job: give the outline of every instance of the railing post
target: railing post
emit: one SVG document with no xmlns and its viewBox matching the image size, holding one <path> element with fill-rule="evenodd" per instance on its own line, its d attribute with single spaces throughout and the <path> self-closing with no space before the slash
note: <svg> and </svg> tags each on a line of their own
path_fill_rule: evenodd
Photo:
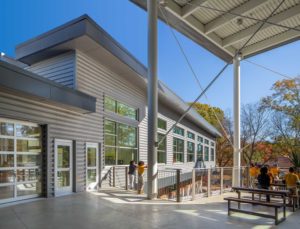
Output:
<svg viewBox="0 0 300 229">
<path fill-rule="evenodd" d="M 208 171 L 208 180 L 207 187 L 208 185 L 207 190 L 207 194 L 209 198 L 211 195 L 211 168 L 209 168 Z"/>
<path fill-rule="evenodd" d="M 196 173 L 195 168 L 193 168 L 192 173 L 192 200 L 195 200 L 195 187 L 196 177 Z"/>
<path fill-rule="evenodd" d="M 113 187 L 117 186 L 116 185 L 115 182 L 116 178 L 115 180 L 116 177 L 116 174 L 115 167 L 113 167 Z"/>
<path fill-rule="evenodd" d="M 224 184 L 224 169 L 225 168 L 221 167 L 221 185 L 220 183 L 221 187 L 221 194 L 223 194 L 224 186 L 223 188 Z"/>
<path fill-rule="evenodd" d="M 180 191 L 180 175 L 181 171 L 180 169 L 176 169 L 176 200 L 177 202 L 181 202 Z"/>
<path fill-rule="evenodd" d="M 126 165 L 125 170 L 125 190 L 128 190 L 128 168 Z"/>
</svg>

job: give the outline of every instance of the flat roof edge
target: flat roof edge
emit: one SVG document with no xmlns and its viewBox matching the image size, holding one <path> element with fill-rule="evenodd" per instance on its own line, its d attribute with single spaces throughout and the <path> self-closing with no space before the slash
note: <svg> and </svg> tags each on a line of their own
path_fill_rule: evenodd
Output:
<svg viewBox="0 0 300 229">
<path fill-rule="evenodd" d="M 96 98 L 81 92 L 75 90 L 70 88 L 65 87 L 54 82 L 50 80 L 44 78 L 33 73 L 8 63 L 0 61 L 0 86 L 5 89 L 8 89 L 9 91 L 13 91 L 35 97 L 39 100 L 45 100 L 54 103 L 63 105 L 63 107 L 67 107 L 72 110 L 82 113 L 91 113 L 96 111 Z"/>
</svg>

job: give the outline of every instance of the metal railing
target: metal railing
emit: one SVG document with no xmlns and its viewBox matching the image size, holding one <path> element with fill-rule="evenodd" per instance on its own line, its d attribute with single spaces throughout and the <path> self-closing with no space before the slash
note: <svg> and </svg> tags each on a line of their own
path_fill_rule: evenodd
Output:
<svg viewBox="0 0 300 229">
<path fill-rule="evenodd" d="M 158 198 L 168 200 L 180 202 L 187 200 L 192 200 L 198 198 L 208 197 L 214 195 L 219 195 L 231 191 L 233 170 L 235 168 L 229 167 L 217 167 L 213 168 L 204 168 L 196 169 L 197 168 L 186 169 L 174 168 L 158 169 Z M 128 166 L 112 166 L 107 173 L 107 180 L 106 184 L 111 187 L 118 187 L 127 190 L 129 189 L 128 170 Z M 241 167 L 241 186 L 248 187 L 249 182 L 248 171 L 248 167 Z M 145 184 L 144 191 L 147 192 L 147 170 L 145 170 L 144 179 Z M 137 187 L 137 176 L 135 176 L 134 186 Z"/>
</svg>

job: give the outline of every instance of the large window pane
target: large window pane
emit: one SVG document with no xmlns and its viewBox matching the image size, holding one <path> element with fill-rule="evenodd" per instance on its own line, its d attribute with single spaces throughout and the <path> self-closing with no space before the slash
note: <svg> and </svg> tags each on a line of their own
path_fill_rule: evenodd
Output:
<svg viewBox="0 0 300 229">
<path fill-rule="evenodd" d="M 95 169 L 88 169 L 87 172 L 87 186 L 91 184 L 92 183 L 96 182 L 97 172 L 96 174 L 97 170 Z"/>
<path fill-rule="evenodd" d="M 214 161 L 215 159 L 214 150 L 215 149 L 211 148 L 211 152 L 210 156 L 211 154 L 211 159 L 209 160 Z"/>
<path fill-rule="evenodd" d="M 24 155 L 17 155 L 17 166 L 22 167 L 28 167 L 39 166 L 41 161 L 40 160 L 40 155 L 28 155 L 22 154 Z"/>
<path fill-rule="evenodd" d="M 209 161 L 209 147 L 205 146 L 205 153 L 204 151 L 205 155 L 204 154 L 205 157 L 205 161 Z"/>
<path fill-rule="evenodd" d="M 203 162 L 203 146 L 200 144 L 198 144 L 197 147 L 197 160 L 202 160 Z"/>
<path fill-rule="evenodd" d="M 14 140 L 12 139 L 8 139 L 0 138 L 0 151 L 2 151 L 13 152 L 14 150 Z"/>
<path fill-rule="evenodd" d="M 136 128 L 132 127 L 122 124 L 118 124 L 118 145 L 121 147 L 136 147 L 137 143 L 136 144 L 137 137 L 137 133 Z"/>
<path fill-rule="evenodd" d="M 194 160 L 194 155 L 195 147 L 194 143 L 191 142 L 187 142 L 187 162 L 193 162 Z"/>
<path fill-rule="evenodd" d="M 184 136 L 184 129 L 181 128 L 176 126 L 175 128 L 174 126 L 173 133 L 183 136 Z"/>
<path fill-rule="evenodd" d="M 41 133 L 41 131 L 40 127 L 29 126 L 25 125 L 16 124 L 16 136 L 19 137 L 24 137 L 35 138 L 39 138 Z"/>
<path fill-rule="evenodd" d="M 161 142 L 159 145 L 158 146 L 158 151 L 157 149 L 158 155 L 157 159 L 158 163 L 166 163 L 166 140 L 165 135 L 162 134 L 158 134 L 158 142 Z M 164 140 L 162 142 L 161 141 L 164 137 Z"/>
<path fill-rule="evenodd" d="M 158 128 L 165 130 L 166 130 L 167 126 L 167 122 L 166 121 L 159 118 L 158 119 Z"/>
<path fill-rule="evenodd" d="M 17 139 L 17 152 L 29 152 L 40 153 L 41 151 L 41 144 L 40 140 L 25 140 Z"/>
<path fill-rule="evenodd" d="M 173 138 L 173 162 L 181 162 L 185 161 L 183 160 L 184 150 L 184 140 L 176 138 Z"/>
<path fill-rule="evenodd" d="M 70 164 L 70 147 L 65 145 L 59 145 L 57 148 L 57 168 L 69 168 Z"/>
<path fill-rule="evenodd" d="M 12 185 L 8 186 L 0 187 L 0 200 L 3 199 L 13 198 L 14 196 L 14 187 L 15 186 Z"/>
<path fill-rule="evenodd" d="M 20 182 L 29 181 L 40 180 L 40 170 L 38 169 L 18 169 L 17 172 L 17 181 Z"/>
<path fill-rule="evenodd" d="M 108 134 L 115 135 L 116 133 L 116 123 L 112 121 L 108 120 L 105 120 L 105 133 Z"/>
<path fill-rule="evenodd" d="M 118 151 L 118 161 L 117 163 L 118 165 L 129 164 L 130 161 L 133 160 L 137 161 L 137 150 L 133 149 L 119 148 Z"/>
<path fill-rule="evenodd" d="M 90 167 L 95 167 L 97 162 L 96 159 L 97 158 L 96 155 L 97 155 L 96 148 L 92 147 L 89 147 L 87 151 L 88 151 L 87 154 L 88 158 L 87 159 L 87 166 Z"/>
<path fill-rule="evenodd" d="M 116 163 L 116 148 L 114 147 L 109 147 L 105 146 L 105 164 L 108 165 L 115 165 Z"/>
<path fill-rule="evenodd" d="M 122 116 L 127 117 L 132 119 L 137 120 L 137 111 L 136 109 L 122 103 L 118 102 L 117 103 L 117 113 Z"/>
<path fill-rule="evenodd" d="M 5 171 L 0 171 L 0 183 L 10 183 L 14 182 L 14 171 L 12 170 L 7 170 Z"/>
<path fill-rule="evenodd" d="M 70 172 L 68 171 L 60 171 L 58 172 L 57 173 L 57 187 L 66 187 L 70 186 Z"/>
<path fill-rule="evenodd" d="M 105 96 L 104 106 L 106 111 L 116 112 L 116 101 L 110 98 Z"/>
<path fill-rule="evenodd" d="M 0 167 L 14 167 L 14 155 L 10 154 L 0 154 Z"/>
<path fill-rule="evenodd" d="M 9 136 L 14 136 L 14 124 L 10 123 L 0 122 L 0 135 Z"/>
<path fill-rule="evenodd" d="M 41 194 L 41 183 L 39 182 L 35 182 L 37 183 L 32 183 L 18 184 L 17 187 L 17 196 L 21 196 L 32 195 Z"/>
</svg>

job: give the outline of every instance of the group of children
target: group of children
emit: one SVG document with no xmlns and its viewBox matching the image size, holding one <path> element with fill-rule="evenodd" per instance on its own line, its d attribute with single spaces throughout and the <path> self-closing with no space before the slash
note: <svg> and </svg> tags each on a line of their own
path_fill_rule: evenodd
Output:
<svg viewBox="0 0 300 229">
<path fill-rule="evenodd" d="M 262 166 L 256 166 L 252 164 L 250 168 L 250 179 L 251 187 L 255 189 L 255 184 L 256 180 L 258 183 L 257 187 L 263 189 L 270 189 L 271 184 L 279 181 L 279 174 L 280 170 L 277 165 L 272 166 L 274 167 Z M 290 195 L 298 195 L 297 185 L 299 182 L 299 178 L 297 174 L 295 174 L 295 171 L 293 167 L 289 167 L 289 173 L 284 176 L 282 180 L 283 184 L 285 184 L 287 188 L 290 192 Z M 270 200 L 270 196 L 266 195 L 268 196 L 266 198 L 269 203 Z M 288 201 L 291 202 L 291 199 Z"/>
<path fill-rule="evenodd" d="M 137 169 L 138 179 L 138 183 L 137 188 L 138 194 L 143 194 L 144 186 L 144 176 L 145 168 L 147 168 L 147 167 L 144 162 L 145 161 L 139 161 L 137 166 L 135 163 L 135 161 L 131 160 L 133 161 L 130 161 L 128 174 L 129 176 L 129 188 L 131 189 L 135 189 L 135 173 Z"/>
</svg>

